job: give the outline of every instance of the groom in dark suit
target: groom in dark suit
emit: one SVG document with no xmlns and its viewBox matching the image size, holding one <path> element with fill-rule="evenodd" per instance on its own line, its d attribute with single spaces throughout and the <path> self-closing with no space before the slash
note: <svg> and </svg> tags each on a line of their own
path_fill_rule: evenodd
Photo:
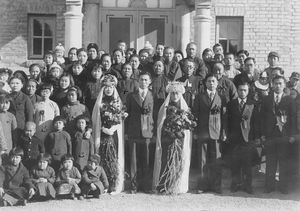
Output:
<svg viewBox="0 0 300 211">
<path fill-rule="evenodd" d="M 272 79 L 274 92 L 266 97 L 263 101 L 261 106 L 262 130 L 261 128 L 262 135 L 261 139 L 265 147 L 266 155 L 266 169 L 265 192 L 268 193 L 275 191 L 275 177 L 278 163 L 279 167 L 279 191 L 284 194 L 288 193 L 288 187 L 289 165 L 287 158 L 289 151 L 288 152 L 289 145 L 295 142 L 295 137 L 292 136 L 296 134 L 296 106 L 295 102 L 291 97 L 284 93 L 284 90 L 286 83 L 284 76 L 277 76 Z"/>
<path fill-rule="evenodd" d="M 151 78 L 150 74 L 146 72 L 141 72 L 139 78 L 139 89 L 133 92 L 128 94 L 126 101 L 127 111 L 129 115 L 127 119 L 127 123 L 128 123 L 126 132 L 128 136 L 130 144 L 130 166 L 131 188 L 131 192 L 134 193 L 138 190 L 146 191 L 147 187 L 146 188 L 147 181 L 151 183 L 151 179 L 145 179 L 150 175 L 149 168 L 149 146 L 150 140 L 153 135 L 153 97 L 151 91 L 148 89 L 151 82 Z"/>
<path fill-rule="evenodd" d="M 247 97 L 249 93 L 249 84 L 246 82 L 240 81 L 237 85 L 238 98 L 233 100 L 228 103 L 227 107 L 228 117 L 228 121 L 227 134 L 231 150 L 230 153 L 231 162 L 230 163 L 232 174 L 232 178 L 231 191 L 236 192 L 240 187 L 246 192 L 250 194 L 254 193 L 253 192 L 252 187 L 252 161 L 256 158 L 257 161 L 258 155 L 256 149 L 254 140 L 257 138 L 259 129 L 258 127 L 257 120 L 258 111 L 253 101 Z"/>
<path fill-rule="evenodd" d="M 220 145 L 222 141 L 226 139 L 225 133 L 223 130 L 226 118 L 225 117 L 226 109 L 225 105 L 225 101 L 219 95 L 217 89 L 218 83 L 217 78 L 213 75 L 208 74 L 205 80 L 205 91 L 197 95 L 194 102 L 193 109 L 193 115 L 197 118 L 198 122 L 197 123 L 198 125 L 195 132 L 199 144 L 196 144 L 200 147 L 197 148 L 200 159 L 200 167 L 201 171 L 200 188 L 199 192 L 206 191 L 212 191 L 218 193 L 222 193 L 221 186 L 221 181 L 222 171 L 221 167 L 219 163 L 221 156 Z"/>
</svg>

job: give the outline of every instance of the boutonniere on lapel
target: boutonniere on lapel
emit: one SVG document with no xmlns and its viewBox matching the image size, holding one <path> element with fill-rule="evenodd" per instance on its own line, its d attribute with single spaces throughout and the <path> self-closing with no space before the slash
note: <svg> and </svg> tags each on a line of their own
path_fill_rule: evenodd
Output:
<svg viewBox="0 0 300 211">
<path fill-rule="evenodd" d="M 218 86 L 217 89 L 219 93 L 222 93 L 226 91 L 226 87 L 224 86 Z"/>
<path fill-rule="evenodd" d="M 249 116 L 245 114 L 243 114 L 241 118 L 241 121 L 243 129 L 246 129 L 247 127 L 247 121 L 249 118 Z"/>
<path fill-rule="evenodd" d="M 217 114 L 219 114 L 221 111 L 221 107 L 218 105 L 214 105 L 214 107 L 210 109 L 210 113 L 214 115 Z"/>
<path fill-rule="evenodd" d="M 283 126 L 286 124 L 287 120 L 287 114 L 285 110 L 283 110 L 279 109 L 276 114 L 276 116 L 277 124 L 276 124 L 279 128 L 280 132 L 282 132 Z"/>
<path fill-rule="evenodd" d="M 145 106 L 141 108 L 141 112 L 143 115 L 147 115 L 151 113 L 151 107 L 149 106 Z"/>
</svg>

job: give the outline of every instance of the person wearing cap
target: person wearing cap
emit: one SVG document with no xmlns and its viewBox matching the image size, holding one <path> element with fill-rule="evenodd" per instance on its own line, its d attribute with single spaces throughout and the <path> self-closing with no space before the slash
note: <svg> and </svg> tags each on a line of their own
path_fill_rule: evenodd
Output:
<svg viewBox="0 0 300 211">
<path fill-rule="evenodd" d="M 64 58 L 65 50 L 64 46 L 60 43 L 58 43 L 54 50 L 55 56 L 55 60 L 57 63 L 58 64 L 63 68 L 64 68 L 65 59 Z"/>
<path fill-rule="evenodd" d="M 190 130 L 184 130 L 184 136 L 180 139 L 178 139 L 179 145 L 181 149 L 178 156 L 182 159 L 179 163 L 175 164 L 176 168 L 173 177 L 167 178 L 165 177 L 166 172 L 172 173 L 169 168 L 171 168 L 167 165 L 173 158 L 169 156 L 169 152 L 176 144 L 172 138 L 168 136 L 163 133 L 164 122 L 170 113 L 168 111 L 168 107 L 172 106 L 175 108 L 180 109 L 185 111 L 189 111 L 189 108 L 183 97 L 183 94 L 185 91 L 184 85 L 180 82 L 172 82 L 166 87 L 166 91 L 168 94 L 164 102 L 161 106 L 158 114 L 157 129 L 157 135 L 155 152 L 155 156 L 153 178 L 152 189 L 160 193 L 175 194 L 182 193 L 186 193 L 189 188 L 189 174 L 191 155 L 191 146 L 192 142 Z M 176 165 L 181 165 L 178 169 Z M 178 177 L 174 175 L 181 175 Z"/>
<path fill-rule="evenodd" d="M 30 174 L 31 179 L 35 187 L 36 191 L 35 197 L 37 200 L 54 199 L 56 195 L 56 192 L 53 186 L 55 181 L 56 177 L 54 169 L 50 166 L 51 160 L 51 155 L 47 153 L 41 153 L 37 158 L 37 162 L 33 168 L 31 169 Z"/>
<path fill-rule="evenodd" d="M 10 78 L 12 74 L 12 70 L 11 70 L 7 68 L 0 68 L 0 82 L 3 83 L 0 89 L 1 90 L 6 91 L 4 92 L 10 93 L 11 91 L 11 89 L 8 83 L 9 79 Z"/>
<path fill-rule="evenodd" d="M 200 156 L 198 162 L 201 171 L 200 176 L 199 192 L 211 191 L 218 193 L 222 193 L 221 176 L 222 178 L 222 169 L 219 163 L 219 159 L 221 158 L 221 146 L 226 139 L 226 135 L 225 131 L 226 125 L 226 100 L 217 92 L 218 80 L 216 76 L 212 74 L 208 74 L 205 79 L 205 91 L 196 95 L 195 101 L 192 110 L 194 115 L 198 121 L 195 133 L 197 152 Z"/>
<path fill-rule="evenodd" d="M 126 99 L 126 103 L 127 111 L 129 115 L 127 119 L 128 124 L 126 133 L 127 133 L 129 139 L 129 143 L 130 165 L 131 193 L 135 194 L 138 191 L 146 191 L 150 188 L 148 183 L 150 182 L 149 176 L 149 148 L 150 140 L 153 136 L 153 106 L 154 102 L 152 93 L 149 88 L 151 82 L 151 78 L 150 73 L 146 72 L 141 72 L 139 78 L 139 88 L 133 92 L 128 94 Z"/>
<path fill-rule="evenodd" d="M 46 51 L 44 54 L 43 63 L 44 61 L 43 68 L 41 70 L 48 75 L 49 69 L 52 64 L 53 64 L 54 60 L 53 51 Z"/>
<path fill-rule="evenodd" d="M 64 128 L 66 124 L 66 119 L 61 116 L 56 116 L 53 120 L 53 131 L 48 134 L 45 140 L 45 151 L 52 156 L 53 161 L 52 159 L 51 165 L 55 171 L 56 172 L 58 172 L 60 165 L 61 159 L 64 154 L 71 154 L 72 152 L 72 148 L 71 137 L 68 132 L 64 131 Z"/>
<path fill-rule="evenodd" d="M 273 76 L 272 75 L 272 73 L 274 69 L 275 68 L 279 66 L 279 57 L 280 59 L 278 52 L 272 51 L 270 52 L 269 53 L 267 59 L 268 64 L 269 62 L 269 67 L 268 67 L 263 71 L 266 71 L 269 77 Z M 269 79 L 272 80 L 272 78 Z"/>
<path fill-rule="evenodd" d="M 124 167 L 125 163 L 124 148 L 124 137 L 123 122 L 112 124 L 107 123 L 104 115 L 106 112 L 103 113 L 102 110 L 106 107 L 110 107 L 110 105 L 115 104 L 119 106 L 121 110 L 123 106 L 116 88 L 118 82 L 116 77 L 109 74 L 104 76 L 101 83 L 102 87 L 98 96 L 92 113 L 93 131 L 94 140 L 95 152 L 101 156 L 101 163 L 106 173 L 108 179 L 109 185 L 109 194 L 115 194 L 120 193 L 124 188 Z"/>
<path fill-rule="evenodd" d="M 34 121 L 37 125 L 36 136 L 44 143 L 46 137 L 52 130 L 52 126 L 53 126 L 52 122 L 55 117 L 60 115 L 60 110 L 58 106 L 54 101 L 50 100 L 50 97 L 52 93 L 52 85 L 44 83 L 41 87 L 40 89 L 41 101 L 34 104 Z"/>
<path fill-rule="evenodd" d="M 287 83 L 286 87 L 291 91 L 292 90 L 296 91 L 297 95 L 296 97 L 298 97 L 300 94 L 300 73 L 298 72 L 292 72 L 292 73 L 289 79 L 290 79 Z"/>
<path fill-rule="evenodd" d="M 109 187 L 109 185 L 107 177 L 103 167 L 101 166 L 100 165 L 101 158 L 99 155 L 95 154 L 91 155 L 89 160 L 88 163 L 84 169 L 82 176 L 82 185 L 81 187 L 83 196 L 87 199 L 88 195 L 94 195 L 92 196 L 99 199 L 100 195 L 106 193 Z"/>
<path fill-rule="evenodd" d="M 8 165 L 0 167 L 0 206 L 8 206 L 21 205 L 26 206 L 27 200 L 31 199 L 35 192 L 34 186 L 31 181 L 28 170 L 24 166 L 21 161 L 24 154 L 23 150 L 19 148 L 13 148 L 9 154 L 10 161 Z"/>
<path fill-rule="evenodd" d="M 55 92 L 59 89 L 59 81 L 60 77 L 63 73 L 65 71 L 61 68 L 62 67 L 55 62 L 49 67 L 49 69 L 48 73 L 43 82 L 49 84 L 51 84 L 53 86 L 53 90 L 51 90 Z"/>
<path fill-rule="evenodd" d="M 100 63 L 100 60 L 98 58 L 98 52 L 99 48 L 97 44 L 95 43 L 89 43 L 87 47 L 88 61 L 90 61 L 96 63 Z"/>
</svg>

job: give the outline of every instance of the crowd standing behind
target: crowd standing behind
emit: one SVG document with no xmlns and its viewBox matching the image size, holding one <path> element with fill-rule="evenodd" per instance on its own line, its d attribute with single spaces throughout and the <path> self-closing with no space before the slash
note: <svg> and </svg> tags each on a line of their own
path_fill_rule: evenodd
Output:
<svg viewBox="0 0 300 211">
<path fill-rule="evenodd" d="M 120 41 L 113 52 L 106 52 L 98 48 L 97 44 L 91 42 L 86 49 L 70 48 L 66 59 L 64 47 L 59 43 L 53 51 L 45 52 L 43 64 L 32 64 L 29 68 L 29 76 L 20 70 L 14 72 L 7 68 L 0 68 L 0 206 L 26 205 L 28 200 L 45 200 L 66 197 L 83 199 L 90 196 L 98 198 L 104 193 L 116 194 L 124 190 L 125 171 L 130 177 L 130 193 L 139 192 L 174 194 L 187 192 L 190 166 L 200 169 L 198 193 L 209 192 L 222 193 L 222 168 L 230 168 L 232 177 L 231 192 L 243 191 L 253 195 L 252 180 L 252 166 L 261 164 L 263 155 L 266 161 L 264 192 L 269 193 L 277 190 L 286 195 L 289 190 L 289 175 L 300 173 L 300 138 L 300 72 L 293 72 L 286 81 L 284 67 L 280 67 L 280 55 L 272 50 L 267 57 L 269 65 L 265 70 L 257 70 L 255 58 L 246 50 L 241 50 L 236 54 L 223 52 L 222 45 L 218 43 L 202 52 L 200 58 L 197 53 L 197 43 L 191 42 L 186 47 L 186 58 L 181 51 L 158 43 L 154 50 L 147 46 L 139 51 L 133 48 L 127 48 L 126 42 Z M 279 171 L 279 181 L 277 186 L 275 177 Z M 291 166 L 290 162 L 298 165 Z"/>
</svg>

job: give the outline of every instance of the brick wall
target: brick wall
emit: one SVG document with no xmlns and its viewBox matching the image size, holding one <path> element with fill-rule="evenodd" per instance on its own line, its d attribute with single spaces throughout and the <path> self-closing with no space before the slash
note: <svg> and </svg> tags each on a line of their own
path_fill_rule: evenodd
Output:
<svg viewBox="0 0 300 211">
<path fill-rule="evenodd" d="M 56 14 L 57 19 L 56 26 L 56 42 L 64 42 L 64 19 L 63 14 L 65 10 L 65 1 L 61 0 L 12 0 L 1 0 L 0 15 L 0 56 L 1 58 L 0 63 L 0 67 L 4 66 L 9 67 L 13 69 L 23 69 L 31 62 L 28 62 L 28 50 L 27 46 L 28 30 L 28 14 Z"/>
<path fill-rule="evenodd" d="M 286 76 L 289 76 L 292 71 L 299 71 L 300 61 L 300 1 L 298 0 L 234 0 L 212 0 L 212 7 L 211 14 L 213 18 L 211 26 L 211 44 L 215 43 L 215 32 L 216 16 L 244 16 L 244 49 L 247 49 L 250 53 L 250 55 L 256 58 L 258 66 L 262 69 L 268 65 L 267 60 L 267 55 L 269 51 L 278 51 L 281 56 L 280 61 L 281 66 L 286 70 Z"/>
</svg>

